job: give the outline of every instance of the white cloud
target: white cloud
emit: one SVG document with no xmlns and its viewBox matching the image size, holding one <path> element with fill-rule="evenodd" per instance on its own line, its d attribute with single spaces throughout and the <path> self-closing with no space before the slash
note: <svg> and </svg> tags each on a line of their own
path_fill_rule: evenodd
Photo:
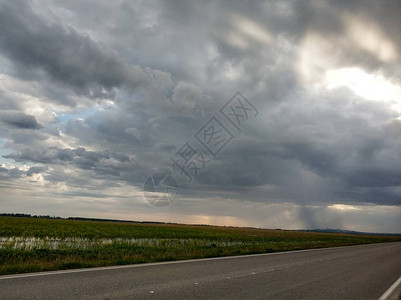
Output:
<svg viewBox="0 0 401 300">
<path fill-rule="evenodd" d="M 345 68 L 326 71 L 325 79 L 324 80 L 328 89 L 333 89 L 341 87 L 346 87 L 350 89 L 359 96 L 365 99 L 377 101 L 382 101 L 399 113 L 401 113 L 401 86 L 394 83 L 387 79 L 381 74 L 370 74 L 361 69 L 353 67 L 355 68 Z"/>
</svg>

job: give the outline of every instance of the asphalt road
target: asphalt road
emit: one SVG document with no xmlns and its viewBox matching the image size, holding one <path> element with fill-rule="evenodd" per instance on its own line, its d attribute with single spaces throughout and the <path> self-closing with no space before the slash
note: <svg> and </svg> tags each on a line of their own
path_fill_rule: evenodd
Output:
<svg viewBox="0 0 401 300">
<path fill-rule="evenodd" d="M 401 242 L 344 247 L 236 257 L 231 257 L 115 267 L 26 274 L 0 277 L 0 299 L 7 299 L 378 299 L 401 275 Z"/>
</svg>

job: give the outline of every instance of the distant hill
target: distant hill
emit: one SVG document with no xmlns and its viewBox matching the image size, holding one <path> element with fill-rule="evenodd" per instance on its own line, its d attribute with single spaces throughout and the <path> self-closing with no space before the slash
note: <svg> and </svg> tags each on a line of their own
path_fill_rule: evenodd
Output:
<svg viewBox="0 0 401 300">
<path fill-rule="evenodd" d="M 354 231 L 350 230 L 336 229 L 327 228 L 325 229 L 304 229 L 300 231 L 314 232 L 331 233 L 342 233 L 346 234 L 365 235 L 374 235 L 397 236 L 401 236 L 401 234 L 395 233 L 382 233 L 366 232 Z"/>
</svg>

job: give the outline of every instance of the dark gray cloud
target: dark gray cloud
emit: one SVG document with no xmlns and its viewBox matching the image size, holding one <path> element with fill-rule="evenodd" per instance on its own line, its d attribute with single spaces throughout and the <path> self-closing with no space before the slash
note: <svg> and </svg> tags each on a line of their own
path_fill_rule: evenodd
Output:
<svg viewBox="0 0 401 300">
<path fill-rule="evenodd" d="M 34 174 L 38 174 L 46 172 L 48 169 L 49 168 L 45 166 L 43 167 L 30 167 L 28 171 L 26 173 L 27 176 L 32 176 Z"/>
<path fill-rule="evenodd" d="M 21 73 L 26 74 L 26 68 L 37 70 L 32 76 L 38 76 L 41 71 L 45 71 L 49 79 L 68 85 L 79 92 L 84 92 L 92 97 L 111 97 L 113 88 L 126 85 L 130 88 L 134 88 L 143 82 L 144 76 L 142 69 L 136 66 L 129 66 L 120 58 L 93 41 L 89 35 L 80 33 L 71 27 L 55 21 L 51 22 L 43 19 L 38 14 L 34 12 L 30 3 L 26 1 L 14 1 L 12 2 L 3 2 L 0 14 L 0 42 L 2 46 L 3 53 L 13 60 L 21 69 Z"/>
<path fill-rule="evenodd" d="M 12 180 L 19 179 L 24 177 L 29 176 L 29 177 L 35 174 L 45 173 L 48 169 L 45 165 L 45 167 L 31 167 L 27 169 L 14 166 L 6 167 L 1 166 L 0 169 L 0 178 L 3 180 Z"/>
<path fill-rule="evenodd" d="M 12 126 L 10 127 L 21 129 L 34 129 L 34 130 L 42 128 L 42 125 L 36 120 L 35 116 L 31 115 L 27 115 L 23 113 L 19 112 L 14 112 L 10 111 L 6 112 L 2 111 L 4 112 L 0 112 L 0 121 L 5 125 Z"/>
<path fill-rule="evenodd" d="M 24 174 L 24 171 L 20 170 L 19 168 L 15 167 L 9 169 L 2 167 L 0 167 L 0 178 L 4 180 L 8 180 L 17 179 L 21 178 Z"/>
<path fill-rule="evenodd" d="M 87 151 L 82 146 L 75 149 L 60 149 L 52 147 L 51 148 L 41 149 L 40 151 L 28 149 L 20 153 L 14 153 L 3 156 L 6 158 L 10 158 L 19 162 L 34 162 L 46 164 L 76 164 L 83 169 L 88 169 L 94 166 L 102 160 L 113 159 L 120 163 L 129 162 L 129 157 L 123 154 L 113 153 L 109 151 L 96 152 L 92 151 Z"/>
</svg>

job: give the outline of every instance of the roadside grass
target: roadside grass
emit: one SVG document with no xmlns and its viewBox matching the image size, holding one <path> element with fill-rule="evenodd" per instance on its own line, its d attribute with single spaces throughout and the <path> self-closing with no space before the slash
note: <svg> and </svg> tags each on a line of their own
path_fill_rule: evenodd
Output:
<svg viewBox="0 0 401 300">
<path fill-rule="evenodd" d="M 384 242 L 401 241 L 401 237 L 341 234 L 280 230 L 208 226 L 178 225 L 174 224 L 128 223 L 50 219 L 11 217 L 0 217 L 0 275 L 18 273 L 104 266 L 188 259 L 273 252 L 328 247 Z"/>
</svg>

